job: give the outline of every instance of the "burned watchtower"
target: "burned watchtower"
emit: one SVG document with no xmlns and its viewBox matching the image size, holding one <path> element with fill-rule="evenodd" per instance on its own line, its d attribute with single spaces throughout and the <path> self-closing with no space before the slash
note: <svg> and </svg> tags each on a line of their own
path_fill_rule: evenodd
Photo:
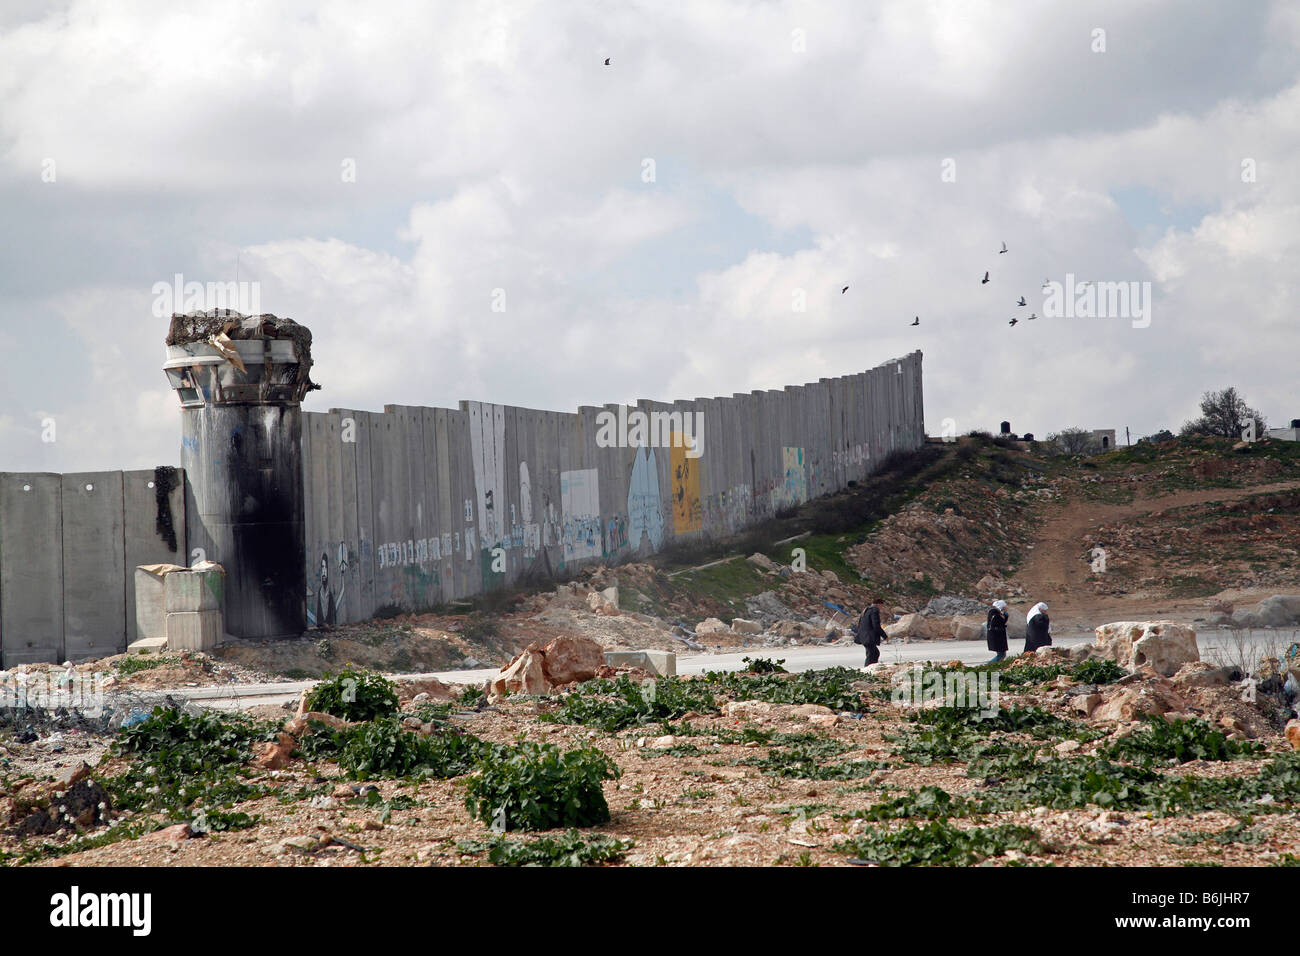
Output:
<svg viewBox="0 0 1300 956">
<path fill-rule="evenodd" d="M 296 322 L 271 315 L 245 316 L 226 308 L 171 317 L 164 370 L 182 405 L 182 461 L 185 477 L 186 526 L 190 556 L 214 561 L 225 567 L 225 631 L 238 638 L 297 637 L 305 628 L 305 565 L 301 401 L 306 392 L 318 387 L 309 381 L 311 332 Z"/>
</svg>

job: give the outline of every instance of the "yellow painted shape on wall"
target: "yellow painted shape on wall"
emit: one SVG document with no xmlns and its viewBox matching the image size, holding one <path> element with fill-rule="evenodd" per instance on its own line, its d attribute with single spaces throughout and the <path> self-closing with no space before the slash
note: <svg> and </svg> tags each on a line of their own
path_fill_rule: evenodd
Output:
<svg viewBox="0 0 1300 956">
<path fill-rule="evenodd" d="M 703 458 L 691 458 L 686 455 L 685 435 L 674 431 L 671 436 L 670 458 L 672 482 L 673 526 L 674 535 L 702 529 L 703 511 L 701 500 L 699 470 Z"/>
</svg>

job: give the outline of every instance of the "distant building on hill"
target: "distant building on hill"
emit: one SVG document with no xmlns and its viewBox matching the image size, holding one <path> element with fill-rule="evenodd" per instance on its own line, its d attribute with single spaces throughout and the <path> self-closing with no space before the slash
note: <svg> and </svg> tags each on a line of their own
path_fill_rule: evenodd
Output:
<svg viewBox="0 0 1300 956">
<path fill-rule="evenodd" d="M 1300 441 L 1300 419 L 1292 419 L 1289 427 L 1268 429 L 1267 432 L 1268 437 L 1287 441 Z"/>
<path fill-rule="evenodd" d="M 1103 452 L 1113 450 L 1116 446 L 1116 429 L 1095 429 L 1090 431 L 1095 443 L 1097 451 Z"/>
</svg>

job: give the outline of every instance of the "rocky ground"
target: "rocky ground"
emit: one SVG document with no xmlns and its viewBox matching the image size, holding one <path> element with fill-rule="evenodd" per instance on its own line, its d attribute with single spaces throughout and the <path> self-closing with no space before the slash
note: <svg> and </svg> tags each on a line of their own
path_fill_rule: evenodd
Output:
<svg viewBox="0 0 1300 956">
<path fill-rule="evenodd" d="M 1175 624 L 1112 630 L 1098 644 L 1068 654 L 1052 648 L 996 669 L 1001 687 L 989 720 L 921 689 L 929 674 L 978 682 L 992 672 L 935 663 L 915 678 L 897 665 L 792 675 L 768 673 L 653 681 L 644 672 L 627 672 L 624 696 L 615 684 L 578 685 L 582 639 L 544 666 L 568 693 L 484 697 L 430 680 L 401 687 L 398 734 L 447 746 L 450 739 L 515 748 L 530 740 L 570 751 L 595 749 L 619 768 L 599 786 L 610 813 L 607 822 L 581 827 L 569 852 L 602 849 L 612 865 L 1050 864 L 1083 865 L 1295 864 L 1300 852 L 1294 813 L 1300 805 L 1300 723 L 1285 733 L 1284 663 L 1273 661 L 1258 672 L 1255 700 L 1244 700 L 1238 673 L 1195 660 L 1196 636 Z M 536 849 L 539 836 L 554 841 L 565 832 L 496 834 L 465 807 L 466 790 L 484 770 L 464 767 L 429 777 L 412 767 L 369 774 L 312 745 L 330 733 L 303 703 L 258 726 L 245 750 L 236 741 L 239 718 L 226 716 L 187 743 L 220 742 L 203 767 L 187 767 L 156 727 L 139 753 L 121 753 L 69 748 L 61 779 L 41 780 L 54 769 L 31 747 L 5 746 L 0 779 L 0 860 L 57 865 L 217 865 L 352 866 L 486 863 L 496 844 Z M 348 732 L 379 733 L 380 724 L 319 717 Z M 141 803 L 137 779 L 154 783 Z"/>
</svg>

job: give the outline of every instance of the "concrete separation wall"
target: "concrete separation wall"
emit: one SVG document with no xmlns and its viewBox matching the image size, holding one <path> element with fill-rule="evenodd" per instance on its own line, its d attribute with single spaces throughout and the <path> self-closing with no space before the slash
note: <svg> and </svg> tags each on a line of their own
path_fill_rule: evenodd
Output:
<svg viewBox="0 0 1300 956">
<path fill-rule="evenodd" d="M 643 399 L 630 408 L 584 406 L 573 414 L 463 401 L 458 409 L 388 406 L 380 413 L 342 409 L 303 414 L 307 624 L 361 621 L 384 609 L 417 610 L 536 577 L 546 577 L 589 564 L 640 558 L 678 542 L 728 536 L 787 507 L 839 490 L 869 474 L 891 450 L 918 448 L 923 442 L 922 356 L 919 351 L 864 372 L 783 389 L 664 403 Z M 670 421 L 702 443 L 694 450 L 658 432 L 637 443 L 636 412 L 661 425 Z"/>
<path fill-rule="evenodd" d="M 153 470 L 64 474 L 0 473 L 0 668 L 33 661 L 61 662 L 121 653 L 135 634 L 133 571 L 139 563 L 186 562 L 183 481 L 178 480 L 169 497 L 178 550 L 173 553 L 158 532 Z"/>
</svg>

